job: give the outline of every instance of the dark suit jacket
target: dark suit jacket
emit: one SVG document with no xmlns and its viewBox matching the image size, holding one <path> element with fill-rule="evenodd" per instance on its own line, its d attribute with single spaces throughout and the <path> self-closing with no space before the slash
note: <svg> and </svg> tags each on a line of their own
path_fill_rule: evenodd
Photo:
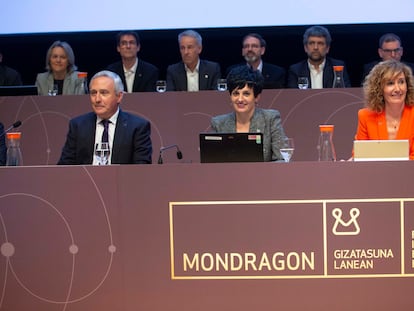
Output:
<svg viewBox="0 0 414 311">
<path fill-rule="evenodd" d="M 200 60 L 199 73 L 199 90 L 213 90 L 217 89 L 217 81 L 221 76 L 221 71 L 220 66 L 218 63 L 205 60 Z M 187 77 L 185 69 L 185 66 L 183 62 L 180 62 L 175 64 L 168 66 L 167 71 L 167 91 L 187 91 Z"/>
<path fill-rule="evenodd" d="M 286 70 L 283 68 L 279 66 L 264 62 L 263 61 L 262 74 L 264 78 L 264 89 L 278 89 L 283 88 L 285 87 L 286 79 Z M 241 63 L 239 64 L 230 66 L 226 71 L 226 77 L 230 71 L 234 68 L 238 66 L 242 66 L 247 64 L 245 63 Z"/>
<path fill-rule="evenodd" d="M 150 135 L 150 123 L 146 120 L 140 117 L 124 112 L 120 109 L 116 125 L 111 156 L 111 164 L 150 164 L 152 160 L 152 145 Z M 58 164 L 65 165 L 83 165 L 92 164 L 93 159 L 96 124 L 96 114 L 92 112 L 73 118 L 69 124 L 69 129 L 64 147 Z"/>
<path fill-rule="evenodd" d="M 323 74 L 323 88 L 332 88 L 333 82 L 334 77 L 333 66 L 341 65 L 344 66 L 343 77 L 344 77 L 345 87 L 351 87 L 351 83 L 346 68 L 344 61 L 331 58 L 327 56 Z M 308 77 L 310 83 L 309 88 L 312 88 L 311 84 L 310 73 L 307 59 L 305 60 L 290 66 L 288 72 L 288 77 L 287 88 L 298 88 L 298 82 L 297 84 L 298 77 L 302 76 L 304 77 Z"/>
<path fill-rule="evenodd" d="M 156 82 L 159 76 L 159 72 L 158 68 L 151 64 L 140 59 L 138 61 L 137 69 L 135 74 L 135 78 L 133 84 L 133 92 L 151 92 L 156 91 Z M 112 64 L 107 67 L 107 69 L 118 74 L 120 77 L 124 85 L 125 91 L 127 91 L 127 87 L 125 77 L 122 61 L 117 62 Z"/>
<path fill-rule="evenodd" d="M 0 64 L 0 86 L 13 86 L 22 85 L 22 82 L 20 74 L 15 70 L 9 67 L 2 64 Z"/>
<path fill-rule="evenodd" d="M 363 73 L 361 81 L 362 84 L 365 78 L 376 64 L 377 64 L 381 61 L 377 60 L 379 61 L 374 61 L 364 65 L 363 69 Z M 411 68 L 414 73 L 414 64 L 412 63 L 404 62 L 404 64 L 405 64 Z"/>
<path fill-rule="evenodd" d="M 0 162 L 0 166 L 4 166 L 6 163 L 6 158 L 7 150 L 5 142 L 4 128 L 3 124 L 1 122 L 0 125 Z"/>
</svg>

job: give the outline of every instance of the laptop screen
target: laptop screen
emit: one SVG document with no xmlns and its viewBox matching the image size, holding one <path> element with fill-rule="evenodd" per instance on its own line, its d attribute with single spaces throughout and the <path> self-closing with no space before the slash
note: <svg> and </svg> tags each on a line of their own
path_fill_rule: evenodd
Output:
<svg viewBox="0 0 414 311">
<path fill-rule="evenodd" d="M 200 145 L 200 163 L 242 162 L 264 162 L 263 151 L 263 133 L 199 133 Z"/>
<path fill-rule="evenodd" d="M 34 95 L 38 95 L 37 89 L 37 85 L 23 85 L 19 86 L 0 86 L 0 96 L 23 96 Z"/>
<path fill-rule="evenodd" d="M 409 160 L 409 140 L 354 140 L 354 161 L 388 161 Z"/>
</svg>

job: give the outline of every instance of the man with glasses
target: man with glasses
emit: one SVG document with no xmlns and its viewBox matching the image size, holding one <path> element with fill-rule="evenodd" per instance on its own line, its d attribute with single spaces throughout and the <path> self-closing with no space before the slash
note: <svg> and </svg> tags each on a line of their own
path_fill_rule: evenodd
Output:
<svg viewBox="0 0 414 311">
<path fill-rule="evenodd" d="M 401 58 L 403 55 L 403 49 L 401 40 L 399 36 L 393 33 L 386 33 L 380 37 L 379 42 L 378 54 L 382 62 L 383 61 L 393 59 L 401 62 Z M 371 70 L 379 61 L 374 61 L 364 65 L 363 72 L 363 81 L 365 78 Z M 414 64 L 405 62 L 403 62 L 407 65 L 414 71 Z"/>
<path fill-rule="evenodd" d="M 241 65 L 246 65 L 254 70 L 260 71 L 264 79 L 263 89 L 273 89 L 284 88 L 285 86 L 286 71 L 282 67 L 265 62 L 263 62 L 262 57 L 264 55 L 266 48 L 266 42 L 260 34 L 254 33 L 250 33 L 243 37 L 242 44 L 242 55 L 246 62 L 231 66 L 226 70 L 226 75 L 234 68 Z"/>
<path fill-rule="evenodd" d="M 309 83 L 308 87 L 313 89 L 330 88 L 333 86 L 334 74 L 333 66 L 343 66 L 343 75 L 345 87 L 351 87 L 351 85 L 344 61 L 328 57 L 326 56 L 329 52 L 332 40 L 328 29 L 322 26 L 312 26 L 306 30 L 303 36 L 303 43 L 305 52 L 308 56 L 307 59 L 290 66 L 288 72 L 288 77 L 287 88 L 298 88 L 298 77 L 305 77 L 308 79 Z"/>
<path fill-rule="evenodd" d="M 121 78 L 126 90 L 128 93 L 137 92 L 151 92 L 156 90 L 156 81 L 158 80 L 159 72 L 158 68 L 153 65 L 138 58 L 137 55 L 141 47 L 139 34 L 133 31 L 123 31 L 117 34 L 117 50 L 121 57 L 121 61 L 116 62 L 108 66 L 107 69 L 118 74 Z"/>
</svg>

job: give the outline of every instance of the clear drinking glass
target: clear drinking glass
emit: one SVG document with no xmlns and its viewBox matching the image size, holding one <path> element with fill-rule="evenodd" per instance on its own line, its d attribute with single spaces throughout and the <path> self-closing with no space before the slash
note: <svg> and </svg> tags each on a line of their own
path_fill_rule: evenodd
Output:
<svg viewBox="0 0 414 311">
<path fill-rule="evenodd" d="M 101 143 L 97 143 L 95 147 L 95 156 L 99 165 L 108 165 L 109 163 L 110 150 L 108 142 L 99 142 Z"/>
<path fill-rule="evenodd" d="M 156 82 L 156 91 L 162 93 L 166 91 L 166 81 L 164 80 L 159 80 L 157 81 Z"/>
<path fill-rule="evenodd" d="M 298 88 L 301 89 L 307 89 L 309 86 L 309 82 L 307 77 L 298 77 Z"/>
<path fill-rule="evenodd" d="M 218 79 L 217 82 L 217 90 L 220 91 L 226 91 L 227 89 L 227 80 L 225 79 Z"/>
<path fill-rule="evenodd" d="M 285 161 L 286 162 L 290 162 L 294 152 L 294 139 L 292 138 L 285 138 L 282 142 L 282 148 L 280 148 L 280 150 L 281 154 Z"/>
<path fill-rule="evenodd" d="M 48 90 L 48 95 L 51 96 L 56 96 L 58 93 L 58 86 L 57 84 L 53 84 L 52 88 Z"/>
</svg>

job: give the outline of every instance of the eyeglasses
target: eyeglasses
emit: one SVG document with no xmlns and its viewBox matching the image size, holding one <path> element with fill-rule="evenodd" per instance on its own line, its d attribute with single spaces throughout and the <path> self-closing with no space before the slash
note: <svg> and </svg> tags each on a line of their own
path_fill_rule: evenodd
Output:
<svg viewBox="0 0 414 311">
<path fill-rule="evenodd" d="M 261 48 L 261 46 L 257 44 L 246 44 L 242 46 L 244 47 L 242 48 L 246 49 L 250 48 L 255 49 Z"/>
<path fill-rule="evenodd" d="M 402 50 L 401 46 L 400 48 L 392 49 L 393 50 L 389 49 L 381 49 L 384 53 L 389 54 L 393 54 L 391 53 L 397 54 L 401 52 Z"/>
</svg>

